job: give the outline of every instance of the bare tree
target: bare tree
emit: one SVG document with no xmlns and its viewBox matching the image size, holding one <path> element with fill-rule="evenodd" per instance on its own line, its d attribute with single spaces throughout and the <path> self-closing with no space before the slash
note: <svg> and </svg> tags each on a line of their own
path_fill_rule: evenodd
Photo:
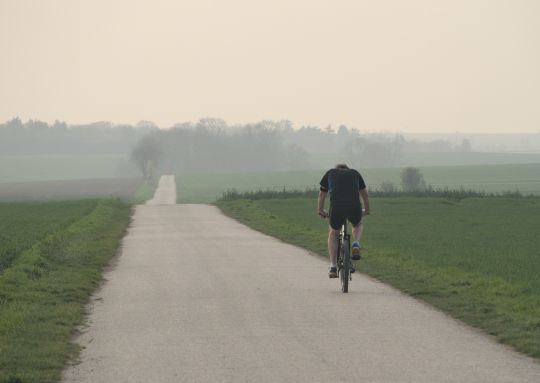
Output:
<svg viewBox="0 0 540 383">
<path fill-rule="evenodd" d="M 141 139 L 131 154 L 131 159 L 139 168 L 145 179 L 152 178 L 153 176 L 162 154 L 162 149 L 160 143 L 154 135 L 147 135 Z"/>
</svg>

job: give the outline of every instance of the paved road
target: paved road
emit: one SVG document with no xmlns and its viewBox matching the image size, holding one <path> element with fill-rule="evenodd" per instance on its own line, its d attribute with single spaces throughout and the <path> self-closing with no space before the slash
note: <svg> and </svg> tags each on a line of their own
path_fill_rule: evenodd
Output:
<svg viewBox="0 0 540 383">
<path fill-rule="evenodd" d="M 177 197 L 176 188 L 175 177 L 171 175 L 164 175 L 166 176 L 161 176 L 158 185 L 154 194 L 153 198 L 147 201 L 146 205 L 154 206 L 157 205 L 175 205 Z"/>
<path fill-rule="evenodd" d="M 424 304 L 370 278 L 355 275 L 349 294 L 341 294 L 338 280 L 328 280 L 325 261 L 300 249 L 254 231 L 222 215 L 215 207 L 203 205 L 174 205 L 174 181 L 170 178 L 161 180 L 158 201 L 137 207 L 130 230 L 124 240 L 122 254 L 106 276 L 106 283 L 93 299 L 87 327 L 77 341 L 84 347 L 80 363 L 69 368 L 64 375 L 64 382 L 385 382 L 475 382 L 540 382 L 540 364 L 516 353 Z"/>
</svg>

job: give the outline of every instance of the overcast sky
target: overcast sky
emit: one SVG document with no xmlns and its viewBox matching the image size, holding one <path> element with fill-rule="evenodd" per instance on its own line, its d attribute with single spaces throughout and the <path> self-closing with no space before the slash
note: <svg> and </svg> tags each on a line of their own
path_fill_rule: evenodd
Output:
<svg viewBox="0 0 540 383">
<path fill-rule="evenodd" d="M 408 132 L 540 132 L 540 1 L 534 0 L 376 0 L 226 0 L 0 0 L 0 122 L 18 116 L 52 122 L 56 119 L 77 123 L 107 120 L 117 123 L 135 123 L 140 120 L 152 120 L 162 127 L 206 117 L 221 117 L 231 124 L 269 119 L 290 119 L 296 127 L 307 124 L 322 126 L 345 124 L 366 131 L 382 130 Z"/>
</svg>

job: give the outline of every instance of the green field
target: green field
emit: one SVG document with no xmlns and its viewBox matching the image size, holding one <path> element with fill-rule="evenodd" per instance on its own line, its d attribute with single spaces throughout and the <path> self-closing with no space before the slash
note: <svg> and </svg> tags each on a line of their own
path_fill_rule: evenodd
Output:
<svg viewBox="0 0 540 383">
<path fill-rule="evenodd" d="M 325 170 L 303 171 L 252 173 L 214 174 L 188 174 L 176 176 L 178 201 L 182 203 L 207 203 L 212 202 L 221 197 L 222 193 L 230 189 L 235 189 L 239 191 L 252 191 L 262 189 L 270 189 L 278 191 L 284 189 L 301 189 L 317 187 Z M 523 193 L 540 195 L 540 164 L 514 164 L 506 165 L 462 166 L 425 167 L 421 168 L 425 181 L 436 188 L 458 189 L 462 187 L 479 191 L 499 193 L 518 190 Z M 401 168 L 388 168 L 384 169 L 360 169 L 370 189 L 377 189 L 382 182 L 389 181 L 399 186 Z"/>
<path fill-rule="evenodd" d="M 153 196 L 157 183 L 153 178 L 145 180 L 141 178 L 106 178 L 104 179 L 90 179 L 24 182 L 12 183 L 0 183 L 0 202 L 53 201 L 77 200 L 91 198 L 117 198 L 134 203 L 142 203 Z"/>
<path fill-rule="evenodd" d="M 510 164 L 515 164 L 540 163 L 540 153 L 514 153 L 480 152 L 471 151 L 473 152 L 424 152 L 404 153 L 402 158 L 401 163 L 422 167 L 429 166 L 478 166 L 487 165 Z"/>
<path fill-rule="evenodd" d="M 14 258 L 23 251 L 29 249 L 35 243 L 39 242 L 47 236 L 63 229 L 93 210 L 97 204 L 97 200 L 88 200 L 84 201 L 61 202 L 51 203 L 0 203 L 0 273 L 9 266 Z"/>
<path fill-rule="evenodd" d="M 103 178 L 121 176 L 135 177 L 139 175 L 132 167 L 129 163 L 126 155 L 110 154 L 104 154 L 102 155 L 37 155 L 15 156 L 4 156 L 0 155 L 0 183 L 7 182 L 20 182 L 54 180 L 61 180 L 95 178 Z"/>
<path fill-rule="evenodd" d="M 540 163 L 540 153 L 515 153 L 493 152 L 460 152 L 456 151 L 446 152 L 429 152 L 419 151 L 417 152 L 408 152 L 402 153 L 395 166 L 399 167 L 404 166 L 426 167 L 435 166 L 441 167 L 444 166 L 476 166 L 506 164 L 519 164 Z M 310 160 L 314 167 L 325 167 L 334 164 L 348 161 L 347 155 L 335 153 L 311 153 Z"/>
<path fill-rule="evenodd" d="M 372 215 L 365 219 L 364 259 L 359 265 L 360 270 L 395 286 L 448 312 L 452 315 L 495 336 L 501 341 L 535 357 L 540 357 L 540 258 L 538 252 L 540 248 L 540 198 L 468 198 L 460 201 L 441 198 L 397 198 L 372 198 Z M 304 198 L 285 199 L 220 201 L 218 205 L 224 212 L 261 231 L 326 256 L 326 222 L 316 215 L 316 200 Z M 321 268 L 321 278 L 326 278 L 326 269 Z"/>
<path fill-rule="evenodd" d="M 100 282 L 102 269 L 115 254 L 129 222 L 131 206 L 116 200 L 86 200 L 84 201 L 36 203 L 0 204 L 0 261 L 3 267 L 0 273 L 0 382 L 50 382 L 59 381 L 61 371 L 67 359 L 77 353 L 77 346 L 71 343 L 76 327 L 81 323 L 88 298 Z"/>
</svg>

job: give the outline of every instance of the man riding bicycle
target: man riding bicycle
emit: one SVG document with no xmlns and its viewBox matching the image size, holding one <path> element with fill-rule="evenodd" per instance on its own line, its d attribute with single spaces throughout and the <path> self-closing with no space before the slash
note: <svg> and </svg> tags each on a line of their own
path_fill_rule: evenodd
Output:
<svg viewBox="0 0 540 383">
<path fill-rule="evenodd" d="M 370 211 L 368 193 L 364 180 L 358 171 L 351 169 L 345 164 L 338 164 L 335 168 L 328 170 L 323 177 L 320 183 L 320 191 L 318 197 L 318 214 L 323 218 L 330 217 L 329 224 L 328 248 L 330 260 L 329 278 L 337 278 L 337 268 L 336 261 L 338 249 L 338 237 L 342 226 L 347 218 L 353 226 L 352 234 L 353 238 L 352 250 L 351 255 L 353 260 L 359 260 L 361 247 L 360 242 L 362 234 L 362 225 L 361 220 L 363 214 L 369 215 Z M 330 193 L 330 208 L 328 213 L 324 208 L 325 200 L 329 191 Z M 365 210 L 362 213 L 362 204 L 360 196 L 363 202 Z"/>
</svg>

